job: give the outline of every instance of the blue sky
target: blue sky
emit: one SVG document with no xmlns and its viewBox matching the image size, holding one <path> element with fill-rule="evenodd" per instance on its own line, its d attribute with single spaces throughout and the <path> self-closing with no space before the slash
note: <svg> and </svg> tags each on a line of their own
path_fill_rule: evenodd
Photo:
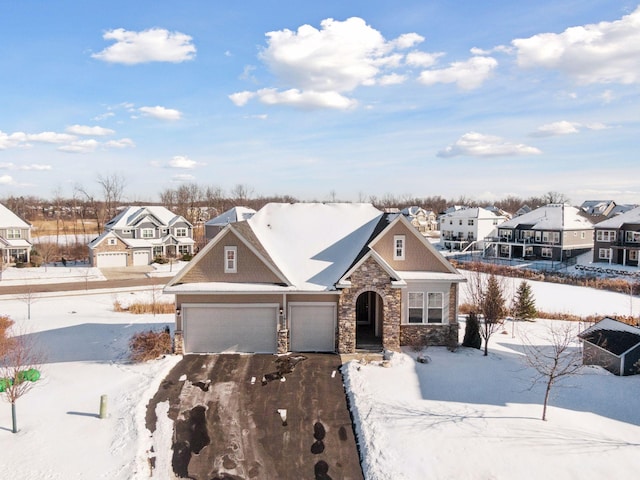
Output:
<svg viewBox="0 0 640 480">
<path fill-rule="evenodd" d="M 640 10 L 639 0 L 405 1 L 372 0 L 307 2 L 279 0 L 232 2 L 208 1 L 4 1 L 0 18 L 0 195 L 71 196 L 75 185 L 98 192 L 97 175 L 120 174 L 126 179 L 126 201 L 157 201 L 161 191 L 189 182 L 231 190 L 237 183 L 249 186 L 255 195 L 291 195 L 302 200 L 365 200 L 374 195 L 464 197 L 489 201 L 511 195 L 527 197 L 553 191 L 565 193 L 575 204 L 587 199 L 613 199 L 619 202 L 640 203 Z"/>
</svg>

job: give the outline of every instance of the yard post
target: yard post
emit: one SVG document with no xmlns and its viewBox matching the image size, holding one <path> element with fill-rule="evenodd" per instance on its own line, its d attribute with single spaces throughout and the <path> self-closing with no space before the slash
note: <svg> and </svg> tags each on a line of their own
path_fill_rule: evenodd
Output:
<svg viewBox="0 0 640 480">
<path fill-rule="evenodd" d="M 107 417 L 107 396 L 108 395 L 104 394 L 100 396 L 100 408 L 99 419 L 103 419 Z"/>
</svg>

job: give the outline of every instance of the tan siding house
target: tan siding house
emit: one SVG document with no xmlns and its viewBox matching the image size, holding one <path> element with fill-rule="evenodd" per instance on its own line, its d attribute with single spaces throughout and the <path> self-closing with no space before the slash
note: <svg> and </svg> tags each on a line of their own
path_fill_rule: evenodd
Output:
<svg viewBox="0 0 640 480">
<path fill-rule="evenodd" d="M 367 204 L 268 204 L 247 221 L 229 224 L 178 274 L 167 285 L 164 292 L 176 295 L 176 349 L 181 352 L 255 352 L 322 351 L 350 353 L 360 350 L 396 350 L 408 344 L 455 345 L 458 337 L 457 308 L 460 282 L 465 278 L 431 246 L 403 215 L 384 213 Z"/>
</svg>

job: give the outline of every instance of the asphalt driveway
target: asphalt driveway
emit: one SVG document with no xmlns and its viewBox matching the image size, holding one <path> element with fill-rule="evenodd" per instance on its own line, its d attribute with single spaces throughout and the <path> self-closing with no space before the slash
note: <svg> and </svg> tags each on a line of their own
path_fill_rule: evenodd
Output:
<svg viewBox="0 0 640 480">
<path fill-rule="evenodd" d="M 153 432 L 156 424 L 155 407 L 159 402 L 170 401 L 169 416 L 174 420 L 173 469 L 176 477 L 200 480 L 229 479 L 291 479 L 346 480 L 363 478 L 340 371 L 340 356 L 330 354 L 252 355 L 186 355 L 167 377 L 148 406 L 146 427 Z"/>
</svg>

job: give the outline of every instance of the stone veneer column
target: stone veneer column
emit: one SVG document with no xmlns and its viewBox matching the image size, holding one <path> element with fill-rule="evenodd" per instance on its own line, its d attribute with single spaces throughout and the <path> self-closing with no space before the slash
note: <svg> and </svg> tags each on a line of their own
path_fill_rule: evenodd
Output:
<svg viewBox="0 0 640 480">
<path fill-rule="evenodd" d="M 289 352 L 289 329 L 279 329 L 277 337 L 277 354 L 283 354 Z"/>
<path fill-rule="evenodd" d="M 183 332 L 180 330 L 176 330 L 174 333 L 174 353 L 180 355 L 184 354 L 184 345 Z"/>
<path fill-rule="evenodd" d="M 391 287 L 391 280 L 389 274 L 376 262 L 372 258 L 368 258 L 350 277 L 351 287 L 342 290 L 338 306 L 338 353 L 354 353 L 356 346 L 356 302 L 359 295 L 364 292 L 372 291 L 381 296 L 383 303 L 382 335 L 383 347 L 390 350 L 400 350 L 400 330 L 401 290 Z"/>
</svg>

